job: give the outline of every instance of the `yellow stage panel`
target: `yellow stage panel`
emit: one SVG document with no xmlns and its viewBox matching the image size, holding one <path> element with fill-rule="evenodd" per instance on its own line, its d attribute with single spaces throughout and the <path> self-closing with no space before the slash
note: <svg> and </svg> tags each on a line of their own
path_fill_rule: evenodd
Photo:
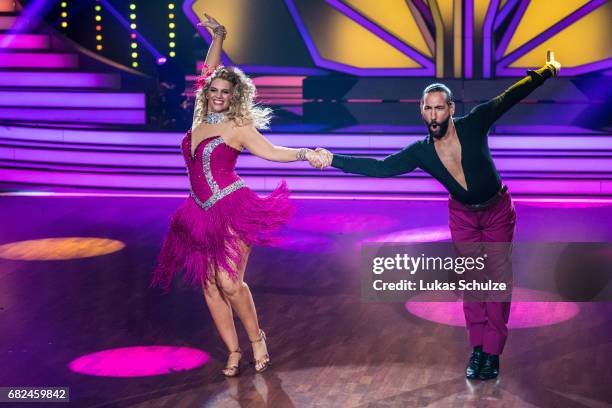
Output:
<svg viewBox="0 0 612 408">
<path fill-rule="evenodd" d="M 361 14 L 401 40 L 426 56 L 433 57 L 422 34 L 405 0 L 387 0 L 379 2 L 374 2 L 370 0 L 349 0 L 345 2 Z"/>
<path fill-rule="evenodd" d="M 602 60 L 608 58 L 612 58 L 612 39 L 609 26 L 612 13 L 612 3 L 608 3 L 600 7 L 543 43 L 510 65 L 510 67 L 535 67 L 543 65 L 545 61 L 546 49 L 554 49 L 556 58 L 564 67 L 574 67 Z"/>
<path fill-rule="evenodd" d="M 324 12 L 302 13 L 306 27 L 314 42 L 321 57 L 329 60 L 359 68 L 423 68 L 420 64 L 407 56 L 381 39 L 330 6 L 326 5 Z"/>
<path fill-rule="evenodd" d="M 504 55 L 506 56 L 527 42 L 543 32 L 582 6 L 588 3 L 590 0 L 567 0 L 550 2 L 550 0 L 531 0 L 510 41 Z"/>
</svg>

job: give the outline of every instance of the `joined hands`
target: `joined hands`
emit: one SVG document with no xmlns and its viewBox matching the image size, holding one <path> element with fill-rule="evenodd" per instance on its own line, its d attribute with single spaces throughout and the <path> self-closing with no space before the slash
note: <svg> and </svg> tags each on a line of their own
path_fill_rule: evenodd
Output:
<svg viewBox="0 0 612 408">
<path fill-rule="evenodd" d="M 306 153 L 306 158 L 311 166 L 320 169 L 322 169 L 331 165 L 333 158 L 333 154 L 326 149 L 322 148 L 316 148 L 314 151 L 310 150 Z"/>
</svg>

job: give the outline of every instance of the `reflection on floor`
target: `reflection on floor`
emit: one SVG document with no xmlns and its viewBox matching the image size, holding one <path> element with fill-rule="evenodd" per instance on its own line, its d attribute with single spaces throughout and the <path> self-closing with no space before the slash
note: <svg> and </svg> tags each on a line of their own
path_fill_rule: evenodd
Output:
<svg viewBox="0 0 612 408">
<path fill-rule="evenodd" d="M 273 367 L 260 376 L 247 363 L 240 378 L 228 380 L 219 375 L 226 356 L 200 293 L 178 283 L 168 295 L 148 288 L 150 275 L 170 213 L 182 202 L 176 198 L 48 197 L 0 197 L 0 245 L 29 240 L 61 238 L 11 250 L 23 257 L 11 260 L 7 247 L 0 247 L 0 323 L 0 386 L 68 386 L 74 406 L 192 407 L 196 406 L 243 407 L 324 407 L 383 406 L 387 407 L 446 406 L 560 407 L 609 406 L 612 402 L 610 361 L 612 357 L 612 303 L 580 303 L 572 316 L 544 325 L 533 325 L 527 309 L 519 313 L 502 359 L 502 374 L 498 382 L 468 382 L 462 374 L 469 351 L 464 328 L 452 324 L 458 316 L 437 320 L 410 313 L 403 303 L 364 303 L 360 297 L 358 242 L 383 237 L 446 240 L 447 204 L 443 201 L 372 201 L 296 200 L 297 216 L 283 232 L 286 241 L 278 247 L 254 248 L 247 273 L 263 327 L 267 330 Z M 612 241 L 612 205 L 517 202 L 518 241 Z M 243 347 L 250 352 L 242 326 L 238 325 Z M 460 309 L 448 308 L 448 313 L 460 313 Z"/>
</svg>

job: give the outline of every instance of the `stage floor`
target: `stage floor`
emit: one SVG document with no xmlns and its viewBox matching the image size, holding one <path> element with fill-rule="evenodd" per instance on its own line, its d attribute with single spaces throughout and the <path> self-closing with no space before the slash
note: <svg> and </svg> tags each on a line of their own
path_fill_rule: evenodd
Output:
<svg viewBox="0 0 612 408">
<path fill-rule="evenodd" d="M 448 239 L 446 201 L 296 200 L 296 218 L 282 231 L 286 241 L 280 247 L 257 247 L 251 254 L 246 279 L 252 289 L 262 327 L 266 330 L 273 367 L 259 375 L 247 363 L 240 378 L 226 379 L 219 374 L 227 356 L 214 329 L 201 292 L 178 284 L 167 295 L 147 287 L 169 216 L 183 198 L 123 197 L 0 197 L 0 202 L 0 245 L 19 241 L 74 237 L 79 239 L 37 241 L 15 252 L 21 260 L 0 259 L 0 387 L 70 387 L 71 406 L 104 407 L 452 407 L 609 407 L 612 403 L 612 303 L 524 304 L 513 309 L 509 339 L 501 359 L 501 376 L 496 382 L 467 381 L 463 373 L 469 350 L 464 327 L 448 325 L 411 314 L 403 303 L 365 303 L 360 296 L 359 241 L 399 230 L 407 240 Z M 517 202 L 517 241 L 612 241 L 612 202 Z M 242 325 L 237 325 L 245 357 L 251 354 Z"/>
</svg>

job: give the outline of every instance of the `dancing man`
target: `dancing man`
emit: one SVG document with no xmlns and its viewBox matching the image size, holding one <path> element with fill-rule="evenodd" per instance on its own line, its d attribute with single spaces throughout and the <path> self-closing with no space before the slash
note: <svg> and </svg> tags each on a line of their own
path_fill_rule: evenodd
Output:
<svg viewBox="0 0 612 408">
<path fill-rule="evenodd" d="M 515 229 L 515 210 L 509 193 L 494 165 L 487 141 L 489 129 L 498 118 L 542 84 L 545 80 L 558 74 L 561 65 L 554 59 L 554 54 L 548 51 L 546 64 L 541 69 L 528 71 L 528 75 L 513 85 L 500 95 L 476 107 L 466 116 L 454 118 L 455 106 L 452 91 L 446 86 L 437 82 L 424 88 L 420 105 L 422 118 L 427 126 L 429 135 L 423 140 L 413 143 L 402 150 L 381 160 L 334 154 L 325 149 L 317 149 L 320 159 L 310 163 L 315 167 L 333 166 L 345 172 L 383 178 L 409 173 L 419 167 L 439 181 L 449 192 L 449 225 L 453 242 L 512 242 Z M 478 378 L 484 380 L 496 378 L 499 373 L 499 356 L 502 352 L 508 334 L 507 325 L 511 302 L 477 302 L 464 300 L 463 306 L 470 344 L 473 348 L 466 370 L 466 377 L 470 379 Z"/>
</svg>

